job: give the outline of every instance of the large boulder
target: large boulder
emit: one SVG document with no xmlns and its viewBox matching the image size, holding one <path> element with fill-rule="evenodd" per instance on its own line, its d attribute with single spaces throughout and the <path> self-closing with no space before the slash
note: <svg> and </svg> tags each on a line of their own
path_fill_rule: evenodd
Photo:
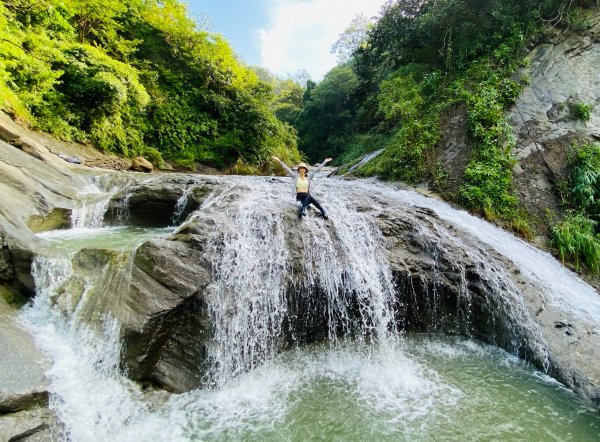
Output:
<svg viewBox="0 0 600 442">
<path fill-rule="evenodd" d="M 206 316 L 202 293 L 210 278 L 202 251 L 193 248 L 184 238 L 165 238 L 148 241 L 138 249 L 134 256 L 127 252 L 97 249 L 83 249 L 72 258 L 73 273 L 55 295 L 54 302 L 67 315 L 77 309 L 80 320 L 99 327 L 108 313 L 119 321 L 124 348 L 124 365 L 131 378 L 140 381 L 150 381 L 170 391 L 178 392 L 187 391 L 202 385 L 200 365 L 206 358 L 205 345 L 210 336 L 211 327 Z"/>
<path fill-rule="evenodd" d="M 144 172 L 148 173 L 153 171 L 153 165 L 149 161 L 142 157 L 135 157 L 132 161 L 132 166 L 131 164 L 130 170 L 132 170 L 140 172 Z"/>
<path fill-rule="evenodd" d="M 37 408 L 29 410 L 13 413 L 8 415 L 0 416 L 0 440 L 11 442 L 23 441 L 32 442 L 46 442 L 55 440 L 59 440 L 61 427 L 57 419 L 49 409 L 45 408 Z"/>
</svg>

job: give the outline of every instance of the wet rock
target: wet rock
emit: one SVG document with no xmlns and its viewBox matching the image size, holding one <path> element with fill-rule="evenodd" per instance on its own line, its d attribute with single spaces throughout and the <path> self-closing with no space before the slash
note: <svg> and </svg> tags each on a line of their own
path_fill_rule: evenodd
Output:
<svg viewBox="0 0 600 442">
<path fill-rule="evenodd" d="M 0 295 L 0 353 L 2 357 L 0 361 L 0 414 L 4 414 L 28 409 L 47 404 L 48 398 L 47 386 L 49 385 L 44 373 L 50 368 L 50 361 L 36 348 L 30 335 L 16 323 L 16 317 L 17 311 L 7 303 L 4 297 Z"/>
<path fill-rule="evenodd" d="M 202 386 L 202 361 L 206 360 L 206 345 L 210 335 L 211 325 L 206 315 L 206 308 L 202 294 L 210 279 L 208 266 L 202 253 L 192 248 L 185 242 L 166 239 L 157 239 L 143 244 L 134 255 L 111 250 L 85 249 L 75 255 L 72 262 L 74 273 L 66 282 L 54 301 L 65 314 L 71 314 L 77 309 L 81 319 L 90 324 L 100 327 L 107 313 L 119 321 L 124 348 L 123 363 L 130 377 L 139 381 L 150 381 L 169 391 L 181 392 Z M 86 303 L 81 303 L 84 292 L 86 296 Z"/>
<path fill-rule="evenodd" d="M 63 208 L 54 208 L 44 215 L 32 215 L 28 221 L 28 225 L 32 232 L 37 233 L 52 230 L 68 228 L 70 225 L 71 220 L 70 219 L 71 211 Z"/>
</svg>

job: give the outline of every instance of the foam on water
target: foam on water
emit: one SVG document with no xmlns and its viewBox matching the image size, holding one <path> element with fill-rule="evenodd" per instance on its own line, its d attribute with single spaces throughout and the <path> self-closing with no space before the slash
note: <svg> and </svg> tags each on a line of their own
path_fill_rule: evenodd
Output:
<svg viewBox="0 0 600 442">
<path fill-rule="evenodd" d="M 55 362 L 47 375 L 50 381 L 50 405 L 63 425 L 61 440 L 78 441 L 99 441 L 124 436 L 129 430 L 130 425 L 145 416 L 145 407 L 140 400 L 141 394 L 138 387 L 123 376 L 119 369 L 121 348 L 119 337 L 119 324 L 107 316 L 100 334 L 73 319 L 67 318 L 53 308 L 52 297 L 60 288 L 70 273 L 70 256 L 62 257 L 36 257 L 33 270 L 36 286 L 40 288 L 32 306 L 24 310 L 21 316 L 22 323 L 31 331 L 38 346 Z"/>
</svg>

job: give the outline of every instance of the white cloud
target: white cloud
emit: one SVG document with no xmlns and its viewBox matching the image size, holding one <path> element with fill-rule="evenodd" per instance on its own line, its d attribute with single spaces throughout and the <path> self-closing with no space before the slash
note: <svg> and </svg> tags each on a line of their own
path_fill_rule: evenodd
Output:
<svg viewBox="0 0 600 442">
<path fill-rule="evenodd" d="M 305 68 L 314 80 L 321 80 L 324 74 L 336 65 L 336 55 L 330 52 L 332 46 L 357 14 L 362 13 L 368 17 L 376 16 L 385 0 L 270 0 L 268 6 L 269 24 L 267 29 L 259 29 L 261 57 L 261 64 L 276 74 L 285 75 Z"/>
</svg>

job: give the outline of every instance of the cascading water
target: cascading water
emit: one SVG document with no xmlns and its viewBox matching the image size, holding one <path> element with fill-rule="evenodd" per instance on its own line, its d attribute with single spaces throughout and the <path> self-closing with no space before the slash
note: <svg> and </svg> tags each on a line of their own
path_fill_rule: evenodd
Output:
<svg viewBox="0 0 600 442">
<path fill-rule="evenodd" d="M 404 210 L 428 206 L 442 217 L 454 218 L 490 242 L 500 231 L 477 222 L 443 204 L 375 183 L 322 181 L 316 191 L 330 216 L 329 222 L 311 214 L 299 222 L 286 180 L 255 178 L 223 178 L 220 189 L 207 197 L 193 218 L 215 222 L 206 252 L 213 269 L 212 282 L 206 290 L 206 298 L 215 329 L 209 350 L 212 387 L 174 396 L 164 404 L 150 404 L 140 388 L 126 378 L 120 368 L 119 322 L 109 316 L 102 318 L 100 329 L 86 325 L 80 314 L 85 305 L 77 305 L 72 315 L 61 304 L 73 266 L 71 257 L 83 247 L 106 247 L 110 244 L 128 244 L 111 275 L 128 273 L 136 246 L 164 231 L 93 229 L 86 245 L 78 236 L 45 234 L 51 244 L 47 253 L 37 258 L 33 270 L 38 291 L 34 304 L 23 313 L 23 320 L 41 348 L 55 361 L 50 373 L 50 404 L 63 426 L 60 440 L 84 441 L 217 440 L 296 440 L 305 439 L 382 440 L 533 439 L 596 440 L 600 432 L 600 421 L 588 407 L 555 382 L 505 352 L 462 338 L 402 335 L 397 332 L 398 308 L 393 280 L 384 249 L 384 238 L 376 225 L 353 200 L 357 192 L 373 196 L 361 201 L 373 211 L 383 210 L 378 200 L 383 196 L 397 200 Z M 285 346 L 283 335 L 290 334 L 294 302 L 321 307 L 326 328 L 325 345 L 316 344 L 279 353 Z M 96 286 L 124 287 L 99 275 L 84 288 L 83 293 L 90 295 Z M 99 219 L 104 206 L 94 204 L 95 216 L 81 216 L 83 227 Z M 289 223 L 301 223 L 302 238 L 290 236 Z M 502 238 L 498 247 L 513 248 L 518 240 Z M 71 302 L 92 304 L 97 301 L 85 295 Z M 561 283 L 547 278 L 545 282 L 559 292 Z M 466 290 L 461 298 L 467 312 L 470 300 Z M 436 281 L 435 269 L 429 278 Z M 430 237 L 425 228 L 420 234 Z"/>
<path fill-rule="evenodd" d="M 414 192 L 403 190 L 396 190 L 375 181 L 364 181 L 356 184 L 367 192 L 382 192 L 402 205 L 427 207 L 432 210 L 441 218 L 448 221 L 454 226 L 483 242 L 516 263 L 521 271 L 535 280 L 544 290 L 548 302 L 564 307 L 577 316 L 594 320 L 600 319 L 600 297 L 592 287 L 585 283 L 572 272 L 563 266 L 549 254 L 538 249 L 506 232 L 463 211 L 454 209 L 447 204 L 431 198 L 424 198 Z"/>
<path fill-rule="evenodd" d="M 284 279 L 288 265 L 288 258 L 284 238 L 284 228 L 277 212 L 269 211 L 272 207 L 266 206 L 263 192 L 260 207 L 253 198 L 244 199 L 229 209 L 236 228 L 222 235 L 216 234 L 209 243 L 213 267 L 213 283 L 209 286 L 207 300 L 215 326 L 214 338 L 209 349 L 213 367 L 213 381 L 219 384 L 241 372 L 249 369 L 271 357 L 276 353 L 286 310 Z"/>
<path fill-rule="evenodd" d="M 124 187 L 129 181 L 123 175 L 113 174 L 107 174 L 93 178 L 95 179 L 78 193 L 78 199 L 72 211 L 71 220 L 72 228 L 86 228 L 93 229 L 102 227 L 105 213 L 112 196 Z"/>
<path fill-rule="evenodd" d="M 272 358 L 281 347 L 283 321 L 287 312 L 286 292 L 293 273 L 286 239 L 285 208 L 290 205 L 286 192 L 273 192 L 280 184 L 266 182 L 262 179 L 236 178 L 237 186 L 252 189 L 233 202 L 231 197 L 226 208 L 232 228 L 224 233 L 217 229 L 209 242 L 214 275 L 207 299 L 215 325 L 215 333 L 210 349 L 213 366 L 213 380 L 220 384 L 234 376 Z M 315 297 L 318 287 L 326 298 L 328 340 L 333 343 L 339 334 L 362 338 L 366 336 L 389 340 L 394 334 L 394 297 L 392 277 L 382 253 L 382 236 L 372 222 L 355 210 L 351 201 L 339 196 L 330 210 L 332 222 L 313 220 L 304 226 L 302 266 L 298 290 L 304 298 Z M 352 307 L 359 311 L 359 320 L 353 317 Z M 211 202 L 203 205 L 204 211 L 215 202 Z M 230 190 L 240 191 L 231 185 Z M 228 196 L 222 194 L 219 201 Z"/>
</svg>

